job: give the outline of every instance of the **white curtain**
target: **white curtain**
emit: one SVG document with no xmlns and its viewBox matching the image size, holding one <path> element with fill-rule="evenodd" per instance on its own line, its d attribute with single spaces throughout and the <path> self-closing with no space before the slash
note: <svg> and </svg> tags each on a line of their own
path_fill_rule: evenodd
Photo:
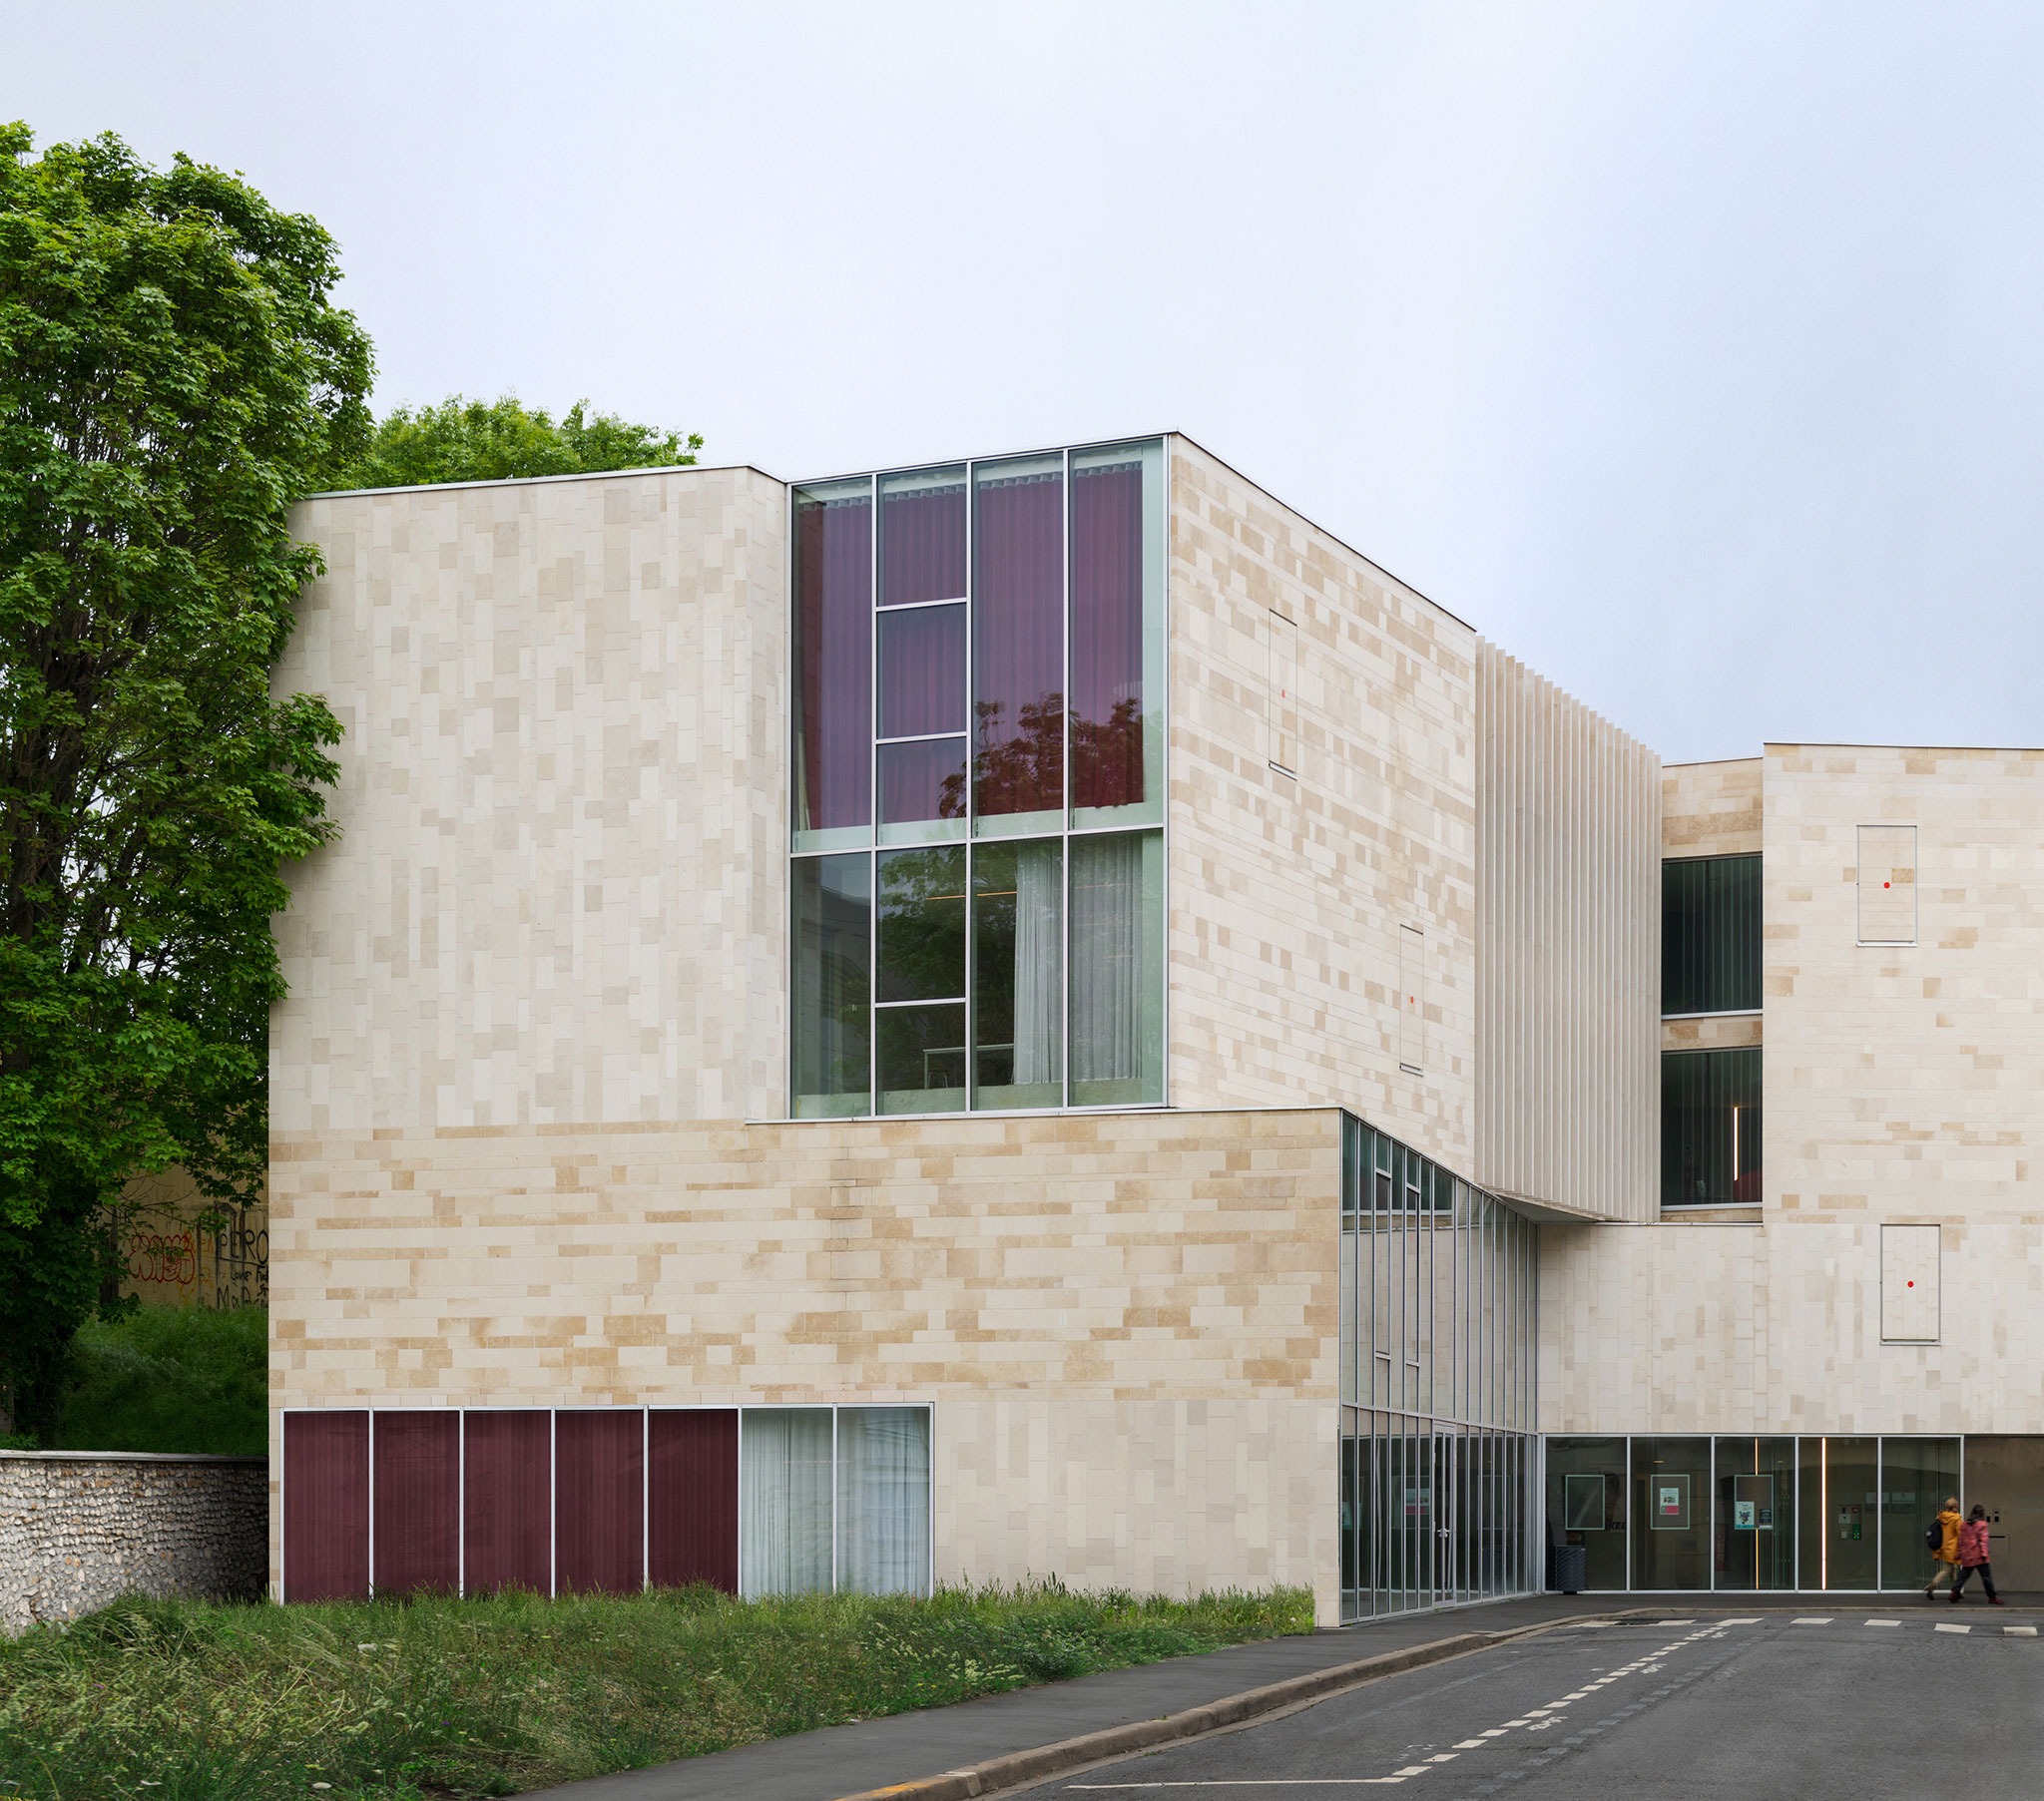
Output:
<svg viewBox="0 0 2044 1801">
<path fill-rule="evenodd" d="M 1061 1083 L 1062 1022 L 1062 874 L 1058 841 L 1024 843 L 1018 848 L 1015 927 L 1013 1084 L 1023 1086 Z"/>
<path fill-rule="evenodd" d="M 843 1408 L 838 1410 L 838 1584 L 841 1589 L 875 1594 L 927 1592 L 930 1548 L 928 1411 L 921 1408 Z"/>
<path fill-rule="evenodd" d="M 1074 1083 L 1133 1081 L 1141 1076 L 1143 841 L 1138 835 L 1073 838 L 1071 1031 Z"/>
<path fill-rule="evenodd" d="M 749 1595 L 829 1590 L 832 1576 L 831 1535 L 832 1422 L 830 1409 L 749 1410 L 742 1414 L 741 1467 L 742 1593 Z"/>
</svg>

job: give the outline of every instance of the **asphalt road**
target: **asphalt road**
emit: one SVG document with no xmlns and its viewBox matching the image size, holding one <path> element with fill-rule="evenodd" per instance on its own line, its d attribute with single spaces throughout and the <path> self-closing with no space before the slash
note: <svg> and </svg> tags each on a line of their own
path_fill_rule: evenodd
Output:
<svg viewBox="0 0 2044 1801">
<path fill-rule="evenodd" d="M 1668 1616 L 1662 1623 L 1563 1628 L 1382 1681 L 1264 1724 L 1057 1779 L 1027 1792 L 1082 1801 L 1171 1796 L 1318 1801 L 1338 1792 L 1396 1786 L 1435 1801 L 1509 1795 L 1516 1801 L 1865 1801 L 1912 1794 L 2033 1801 L 2044 1795 L 2044 1644 L 2036 1611 L 1937 1601 L 1742 1618 Z"/>
</svg>

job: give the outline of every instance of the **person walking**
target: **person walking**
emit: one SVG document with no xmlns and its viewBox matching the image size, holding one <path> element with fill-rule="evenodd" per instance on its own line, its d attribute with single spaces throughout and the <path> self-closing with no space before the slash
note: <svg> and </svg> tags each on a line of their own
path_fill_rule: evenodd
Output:
<svg viewBox="0 0 2044 1801">
<path fill-rule="evenodd" d="M 1960 1573 L 1958 1546 L 1963 1522 L 1957 1497 L 1946 1499 L 1944 1508 L 1935 1519 L 1936 1540 L 1929 1543 L 1933 1559 L 1933 1574 L 1924 1590 L 1925 1597 L 1930 1598 L 1940 1577 L 1948 1574 L 1952 1582 L 1954 1597 Z"/>
<path fill-rule="evenodd" d="M 1991 1572 L 1989 1545 L 1989 1529 L 1984 1506 L 1975 1504 L 1960 1531 L 1958 1545 L 1959 1571 L 1952 1586 L 1950 1598 L 1952 1604 L 1958 1604 L 1967 1578 L 1977 1571 L 1990 1605 L 2004 1604 L 1996 1593 Z"/>
</svg>

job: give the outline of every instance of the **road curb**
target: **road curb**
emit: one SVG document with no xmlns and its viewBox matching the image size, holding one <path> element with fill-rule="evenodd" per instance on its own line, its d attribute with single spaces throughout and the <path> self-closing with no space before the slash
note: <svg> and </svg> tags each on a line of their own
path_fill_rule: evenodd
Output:
<svg viewBox="0 0 2044 1801">
<path fill-rule="evenodd" d="M 1549 1621 L 1499 1632 L 1469 1632 L 1289 1678 L 1156 1719 L 1135 1721 L 918 1779 L 862 1791 L 839 1801 L 965 1801 L 1137 1752 L 1185 1741 L 1317 1700 L 1380 1678 L 1441 1661 L 1570 1621 Z"/>
</svg>

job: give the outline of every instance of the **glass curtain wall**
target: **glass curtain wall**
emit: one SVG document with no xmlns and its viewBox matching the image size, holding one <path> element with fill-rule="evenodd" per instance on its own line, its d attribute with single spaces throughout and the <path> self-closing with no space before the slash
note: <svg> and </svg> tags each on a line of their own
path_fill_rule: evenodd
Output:
<svg viewBox="0 0 2044 1801">
<path fill-rule="evenodd" d="M 793 732 L 790 1111 L 796 1118 L 1162 1104 L 1164 1075 L 1164 466 L 1161 440 L 808 484 L 792 490 Z"/>
<path fill-rule="evenodd" d="M 1663 866 L 1663 1014 L 1673 1016 L 1728 1012 L 1758 1012 L 1762 1006 L 1761 906 L 1763 861 L 1759 855 L 1667 860 Z"/>
<path fill-rule="evenodd" d="M 1342 1607 L 1344 1620 L 1526 1591 L 1541 1585 L 1535 1552 L 1534 1324 L 1537 1305 L 1537 1227 L 1505 1205 L 1357 1119 L 1344 1116 L 1340 1252 L 1342 1440 Z"/>
<path fill-rule="evenodd" d="M 1584 1546 L 1591 1590 L 1905 1590 L 1921 1587 L 1931 1573 L 1924 1536 L 1946 1497 L 1962 1494 L 1963 1443 L 1959 1438 L 1721 1435 L 1713 1437 L 1550 1437 L 1544 1445 L 1546 1533 L 1550 1544 Z"/>
</svg>

